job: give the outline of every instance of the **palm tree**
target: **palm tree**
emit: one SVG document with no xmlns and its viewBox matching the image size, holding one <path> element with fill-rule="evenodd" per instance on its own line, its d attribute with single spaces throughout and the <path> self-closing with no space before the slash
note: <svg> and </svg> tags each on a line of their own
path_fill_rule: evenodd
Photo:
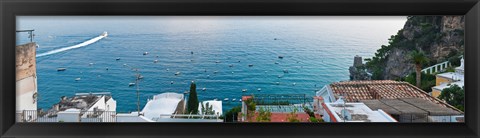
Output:
<svg viewBox="0 0 480 138">
<path fill-rule="evenodd" d="M 429 60 L 424 53 L 425 52 L 415 50 L 414 52 L 413 50 L 411 54 L 410 52 L 410 58 L 413 62 L 415 64 L 416 78 L 416 86 L 420 88 L 421 86 L 421 75 L 422 65 L 428 62 L 429 62 Z"/>
</svg>

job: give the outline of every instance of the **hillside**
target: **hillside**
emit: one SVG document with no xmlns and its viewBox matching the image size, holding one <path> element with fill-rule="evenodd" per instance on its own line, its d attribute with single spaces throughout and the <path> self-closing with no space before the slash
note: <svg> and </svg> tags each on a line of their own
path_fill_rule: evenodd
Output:
<svg viewBox="0 0 480 138">
<path fill-rule="evenodd" d="M 374 57 L 365 59 L 367 71 L 372 73 L 372 79 L 398 79 L 407 75 L 414 71 L 414 65 L 409 58 L 410 51 L 419 50 L 424 52 L 430 60 L 422 67 L 427 67 L 447 60 L 454 61 L 459 60 L 455 58 L 464 53 L 464 16 L 409 16 L 404 26 L 396 35 L 392 35 L 388 45 L 382 45 L 380 49 L 377 50 Z"/>
</svg>

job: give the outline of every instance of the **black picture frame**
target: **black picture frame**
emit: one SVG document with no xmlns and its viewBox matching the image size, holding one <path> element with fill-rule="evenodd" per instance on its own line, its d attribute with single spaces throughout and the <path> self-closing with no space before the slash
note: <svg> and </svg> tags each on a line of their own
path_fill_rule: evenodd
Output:
<svg viewBox="0 0 480 138">
<path fill-rule="evenodd" d="M 0 76 L 0 137 L 65 137 L 69 136 L 84 137 L 220 137 L 437 137 L 475 138 L 480 136 L 479 103 L 479 72 L 480 20 L 480 5 L 478 0 L 205 0 L 201 1 L 189 0 L 0 0 L 0 7 L 0 33 L 0 65 L 1 69 Z M 320 124 L 298 123 L 51 123 L 15 123 L 15 35 L 16 16 L 23 15 L 127 15 L 131 16 L 140 15 L 234 15 L 253 15 L 258 16 L 271 15 L 275 16 L 286 15 L 305 15 L 309 16 L 320 15 L 460 15 L 465 15 L 465 34 L 466 90 L 465 123 L 332 123 Z"/>
</svg>

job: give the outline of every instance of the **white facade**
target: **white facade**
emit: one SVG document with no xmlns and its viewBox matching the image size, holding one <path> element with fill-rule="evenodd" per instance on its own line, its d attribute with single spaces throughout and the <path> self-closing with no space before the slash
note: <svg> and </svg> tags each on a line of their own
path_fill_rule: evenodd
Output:
<svg viewBox="0 0 480 138">
<path fill-rule="evenodd" d="M 199 103 L 199 108 L 198 106 L 199 113 L 202 113 L 201 104 L 203 104 L 205 108 L 207 108 L 206 105 L 208 102 L 210 107 L 211 106 L 212 106 L 212 110 L 214 110 L 216 115 L 219 114 L 217 115 L 221 115 L 223 114 L 222 109 L 223 109 L 222 106 L 222 101 L 208 100 L 210 101 L 204 101 Z"/>
<path fill-rule="evenodd" d="M 367 106 L 363 103 L 343 103 L 343 101 L 339 102 L 331 103 L 324 103 L 325 106 L 324 111 L 325 114 L 323 116 L 324 121 L 329 122 L 334 122 L 333 118 L 331 117 L 335 118 L 336 122 L 397 122 L 395 119 L 388 114 L 382 110 L 373 111 Z"/>
<path fill-rule="evenodd" d="M 38 104 L 37 97 L 38 93 L 37 92 L 37 79 L 34 75 L 29 77 L 25 78 L 16 82 L 16 112 L 20 112 L 24 110 L 37 110 L 37 102 Z"/>
</svg>

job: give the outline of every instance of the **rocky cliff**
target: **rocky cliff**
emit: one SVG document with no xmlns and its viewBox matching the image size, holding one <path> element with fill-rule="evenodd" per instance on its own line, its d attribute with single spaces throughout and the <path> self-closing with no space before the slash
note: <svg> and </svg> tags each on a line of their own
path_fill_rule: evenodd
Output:
<svg viewBox="0 0 480 138">
<path fill-rule="evenodd" d="M 408 56 L 411 51 L 416 50 L 423 51 L 430 60 L 430 62 L 422 66 L 426 67 L 448 60 L 453 57 L 460 55 L 464 53 L 464 16 L 412 16 L 407 19 L 403 29 L 399 30 L 397 34 L 392 36 L 389 40 L 389 45 L 385 46 L 385 45 L 375 53 L 375 57 L 366 60 L 367 69 L 373 74 L 372 79 L 397 79 L 405 76 L 414 71 L 414 66 Z"/>
</svg>

